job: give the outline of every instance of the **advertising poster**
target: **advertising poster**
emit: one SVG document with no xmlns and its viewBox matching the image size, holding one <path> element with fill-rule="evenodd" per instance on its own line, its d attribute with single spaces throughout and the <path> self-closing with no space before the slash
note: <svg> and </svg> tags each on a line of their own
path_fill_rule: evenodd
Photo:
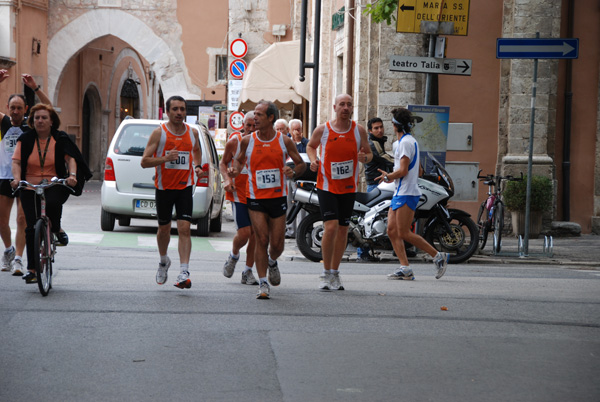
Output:
<svg viewBox="0 0 600 402">
<path fill-rule="evenodd" d="M 449 117 L 450 107 L 446 106 L 422 105 L 409 105 L 408 108 L 414 116 L 422 118 L 422 121 L 415 124 L 411 133 L 417 141 L 419 145 L 421 163 L 427 173 L 431 171 L 431 163 L 428 153 L 434 156 L 445 167 L 447 145 Z"/>
<path fill-rule="evenodd" d="M 218 129 L 218 113 L 213 110 L 212 106 L 199 106 L 198 109 L 198 121 L 203 124 L 207 127 L 212 137 L 214 138 L 216 129 Z"/>
</svg>

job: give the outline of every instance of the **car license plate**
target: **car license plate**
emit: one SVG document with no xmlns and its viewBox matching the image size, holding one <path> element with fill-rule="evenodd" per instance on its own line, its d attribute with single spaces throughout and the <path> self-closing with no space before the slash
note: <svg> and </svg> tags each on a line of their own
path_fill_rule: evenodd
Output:
<svg viewBox="0 0 600 402">
<path fill-rule="evenodd" d="M 156 211 L 156 201 L 152 200 L 136 200 L 135 203 L 135 210 L 138 211 L 145 212 L 149 211 L 154 212 Z"/>
</svg>

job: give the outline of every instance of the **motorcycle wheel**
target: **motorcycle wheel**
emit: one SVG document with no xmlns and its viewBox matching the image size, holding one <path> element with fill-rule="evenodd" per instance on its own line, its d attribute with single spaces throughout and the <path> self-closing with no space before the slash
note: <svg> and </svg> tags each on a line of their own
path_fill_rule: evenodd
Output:
<svg viewBox="0 0 600 402">
<path fill-rule="evenodd" d="M 479 243 L 479 235 L 477 226 L 470 217 L 462 215 L 456 215 L 451 213 L 451 219 L 449 222 L 452 232 L 448 232 L 445 225 L 440 220 L 427 230 L 424 237 L 435 248 L 439 251 L 449 253 L 449 263 L 461 263 L 467 261 L 475 252 Z"/>
<path fill-rule="evenodd" d="M 322 219 L 320 213 L 311 213 L 303 219 L 297 227 L 296 236 L 296 242 L 299 250 L 308 260 L 315 262 L 320 262 L 322 259 L 321 242 L 324 230 Z"/>
</svg>

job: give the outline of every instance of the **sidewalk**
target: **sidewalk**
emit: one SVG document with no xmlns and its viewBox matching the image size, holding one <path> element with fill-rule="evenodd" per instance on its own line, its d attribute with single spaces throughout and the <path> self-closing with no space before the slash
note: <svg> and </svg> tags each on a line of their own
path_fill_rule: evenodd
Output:
<svg viewBox="0 0 600 402">
<path fill-rule="evenodd" d="M 544 238 L 533 239 L 529 240 L 529 257 L 519 257 L 517 253 L 518 249 L 518 239 L 511 234 L 502 239 L 502 249 L 500 255 L 493 255 L 490 238 L 484 250 L 479 250 L 471 257 L 467 263 L 474 264 L 535 264 L 577 266 L 586 269 L 600 269 L 600 236 L 587 234 L 579 237 L 567 237 L 553 238 L 553 256 L 543 255 L 543 248 Z M 294 260 L 308 260 L 301 254 L 296 245 L 295 239 L 286 239 L 284 257 Z M 343 261 L 357 262 L 356 249 L 350 246 L 346 251 Z M 397 260 L 391 252 L 386 251 L 379 254 L 382 263 L 392 263 Z M 410 260 L 421 261 L 425 258 L 421 253 Z"/>
</svg>

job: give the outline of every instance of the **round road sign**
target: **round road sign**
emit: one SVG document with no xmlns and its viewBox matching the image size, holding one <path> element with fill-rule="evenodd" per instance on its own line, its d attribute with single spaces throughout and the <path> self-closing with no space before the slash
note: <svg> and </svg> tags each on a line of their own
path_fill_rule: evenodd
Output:
<svg viewBox="0 0 600 402">
<path fill-rule="evenodd" d="M 237 79 L 239 79 L 243 78 L 244 73 L 247 67 L 247 66 L 244 60 L 240 59 L 236 59 L 230 63 L 230 72 L 233 77 Z"/>
<path fill-rule="evenodd" d="M 243 58 L 246 54 L 248 50 L 248 48 L 247 44 L 243 39 L 239 38 L 232 41 L 230 46 L 230 50 L 232 55 L 237 58 Z"/>
<path fill-rule="evenodd" d="M 241 112 L 236 111 L 236 112 L 231 113 L 229 120 L 230 127 L 235 130 L 241 130 L 243 127 L 244 114 Z"/>
</svg>

